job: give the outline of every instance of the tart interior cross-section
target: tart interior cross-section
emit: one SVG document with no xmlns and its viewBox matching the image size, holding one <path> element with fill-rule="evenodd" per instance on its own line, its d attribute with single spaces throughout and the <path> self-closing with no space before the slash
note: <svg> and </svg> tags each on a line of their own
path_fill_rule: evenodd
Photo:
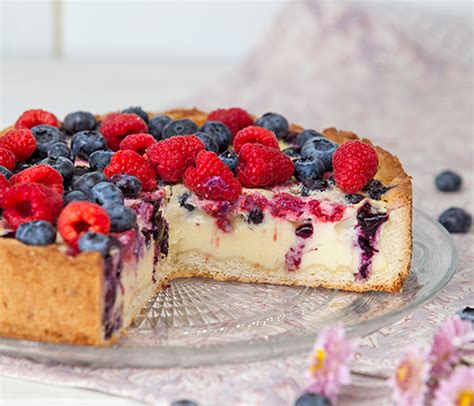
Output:
<svg viewBox="0 0 474 406">
<path fill-rule="evenodd" d="M 374 290 L 398 292 L 409 272 L 412 247 L 412 182 L 395 156 L 350 132 L 330 128 L 320 132 L 291 124 L 280 114 L 268 113 L 256 118 L 240 108 L 218 109 L 208 114 L 195 109 L 178 109 L 159 114 L 146 113 L 139 107 L 100 116 L 81 111 L 68 114 L 61 123 L 53 113 L 38 109 L 25 111 L 14 125 L 0 132 L 0 336 L 76 344 L 107 345 L 116 342 L 150 299 L 174 278 L 199 277 L 246 282 L 331 288 L 359 292 Z"/>
</svg>

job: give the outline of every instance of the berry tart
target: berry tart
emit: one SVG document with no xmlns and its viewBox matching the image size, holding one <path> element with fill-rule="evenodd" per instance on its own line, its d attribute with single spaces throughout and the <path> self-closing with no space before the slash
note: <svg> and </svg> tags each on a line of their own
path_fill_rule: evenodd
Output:
<svg viewBox="0 0 474 406">
<path fill-rule="evenodd" d="M 318 132 L 291 124 L 280 114 L 269 113 L 257 118 L 239 108 L 219 109 L 207 114 L 195 109 L 178 109 L 159 114 L 147 113 L 137 106 L 102 116 L 81 111 L 68 114 L 61 123 L 54 114 L 38 109 L 24 112 L 14 125 L 0 132 L 0 335 L 44 341 L 107 346 L 117 340 L 149 300 L 173 278 L 206 277 L 221 280 L 331 288 L 359 292 L 374 290 L 398 292 L 409 271 L 412 247 L 412 182 L 395 156 L 352 133 L 331 128 Z"/>
</svg>

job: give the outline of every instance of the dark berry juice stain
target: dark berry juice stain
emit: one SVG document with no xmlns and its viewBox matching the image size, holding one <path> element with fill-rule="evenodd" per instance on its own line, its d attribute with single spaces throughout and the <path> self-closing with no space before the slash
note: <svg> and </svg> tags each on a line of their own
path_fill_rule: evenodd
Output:
<svg viewBox="0 0 474 406">
<path fill-rule="evenodd" d="M 180 207 L 182 207 L 191 212 L 192 211 L 195 209 L 195 206 L 189 203 L 187 203 L 187 201 L 190 195 L 189 193 L 184 193 L 178 197 L 178 201 L 180 205 Z"/>
<path fill-rule="evenodd" d="M 120 277 L 123 267 L 123 262 L 121 250 L 118 241 L 117 245 L 111 249 L 108 255 L 104 258 L 105 286 L 105 303 L 103 315 L 103 322 L 105 339 L 109 339 L 115 331 L 117 331 L 121 326 L 122 320 L 121 315 L 121 311 L 114 313 L 113 310 L 117 294 L 117 289 L 120 283 Z"/>
<path fill-rule="evenodd" d="M 248 220 L 249 223 L 257 224 L 257 225 L 262 223 L 264 218 L 264 215 L 261 209 L 260 208 L 255 206 L 249 211 Z"/>
<path fill-rule="evenodd" d="M 378 180 L 373 179 L 373 180 L 368 183 L 364 188 L 363 191 L 365 191 L 370 198 L 376 200 L 380 200 L 381 196 L 386 193 L 389 189 L 390 188 L 386 187 Z"/>
</svg>

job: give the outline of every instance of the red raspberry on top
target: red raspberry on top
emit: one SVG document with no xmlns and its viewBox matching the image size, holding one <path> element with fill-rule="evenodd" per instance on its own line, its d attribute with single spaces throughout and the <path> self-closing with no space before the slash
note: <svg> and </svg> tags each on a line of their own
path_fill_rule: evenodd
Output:
<svg viewBox="0 0 474 406">
<path fill-rule="evenodd" d="M 200 151 L 204 150 L 204 144 L 200 139 L 192 135 L 186 136 L 175 136 L 158 142 L 152 145 L 147 151 L 147 156 L 155 167 L 160 178 L 167 182 L 180 182 L 187 168 L 193 165 L 197 156 Z"/>
<path fill-rule="evenodd" d="M 120 173 L 124 173 L 135 176 L 141 181 L 143 191 L 153 191 L 156 187 L 155 171 L 151 163 L 146 158 L 131 150 L 122 150 L 124 151 L 119 151 L 114 154 L 109 164 L 104 170 L 104 174 L 109 178 Z"/>
<path fill-rule="evenodd" d="M 129 135 L 123 139 L 120 143 L 120 150 L 132 150 L 143 156 L 148 148 L 149 147 L 156 142 L 155 138 L 151 135 L 146 133 L 138 133 Z"/>
<path fill-rule="evenodd" d="M 196 193 L 200 198 L 212 200 L 233 202 L 238 199 L 242 192 L 242 186 L 234 176 L 232 172 L 219 158 L 215 153 L 208 151 L 201 151 L 196 158 L 196 166 L 188 168 L 184 175 L 184 183 L 188 188 Z"/>
<path fill-rule="evenodd" d="M 356 193 L 363 189 L 366 184 L 375 177 L 378 167 L 378 158 L 376 150 L 371 145 L 358 141 L 349 141 L 338 148 L 335 152 L 332 159 L 334 171 L 334 178 L 337 185 L 344 192 L 350 194 Z"/>
<path fill-rule="evenodd" d="M 10 187 L 10 183 L 8 179 L 2 174 L 0 174 L 0 196 Z"/>
<path fill-rule="evenodd" d="M 20 184 L 29 184 L 33 183 L 42 184 L 51 188 L 57 193 L 61 195 L 64 191 L 63 182 L 63 178 L 61 174 L 56 170 L 50 166 L 41 164 L 33 166 L 13 175 L 10 180 L 13 185 Z"/>
<path fill-rule="evenodd" d="M 105 209 L 95 203 L 82 201 L 69 203 L 62 211 L 58 219 L 58 230 L 64 241 L 71 246 L 76 247 L 81 236 L 88 231 L 104 234 L 108 234 L 110 230 L 110 219 Z"/>
<path fill-rule="evenodd" d="M 271 186 L 285 182 L 290 179 L 294 171 L 294 165 L 291 159 L 277 149 L 268 147 L 260 144 L 246 144 L 241 147 L 239 155 L 239 164 L 237 168 L 237 177 L 243 186 L 251 188 Z"/>
<path fill-rule="evenodd" d="M 15 124 L 15 129 L 30 129 L 38 125 L 42 124 L 57 127 L 59 126 L 59 122 L 56 116 L 52 113 L 45 111 L 41 109 L 32 109 L 24 112 L 18 119 Z"/>
<path fill-rule="evenodd" d="M 228 127 L 232 134 L 232 136 L 235 136 L 239 130 L 246 127 L 254 124 L 254 121 L 250 115 L 244 110 L 240 108 L 234 107 L 235 108 L 223 109 L 218 109 L 211 112 L 208 116 L 207 121 L 218 121 L 224 123 Z"/>
<path fill-rule="evenodd" d="M 36 148 L 36 140 L 35 138 L 29 129 L 20 129 L 18 130 L 12 130 L 8 131 L 5 135 L 0 138 L 0 147 L 10 150 L 16 157 L 18 161 L 25 161 L 32 155 Z"/>
<path fill-rule="evenodd" d="M 238 153 L 244 144 L 251 143 L 256 143 L 264 145 L 268 147 L 279 149 L 279 144 L 276 135 L 271 131 L 265 128 L 261 127 L 253 126 L 249 126 L 239 131 L 236 135 L 233 141 L 233 145 L 236 152 Z"/>
<path fill-rule="evenodd" d="M 100 133 L 105 137 L 109 148 L 115 151 L 119 150 L 120 142 L 128 135 L 136 133 L 146 133 L 147 129 L 147 125 L 138 115 L 134 114 L 121 113 L 110 119 L 105 120 L 100 127 Z"/>
<path fill-rule="evenodd" d="M 112 112 L 112 113 L 107 114 L 103 119 L 100 124 L 102 125 L 115 118 L 121 114 L 123 113 L 116 112 Z"/>
<path fill-rule="evenodd" d="M 7 149 L 2 147 L 0 147 L 0 166 L 2 166 L 9 170 L 13 170 L 16 164 L 16 158 L 14 154 L 14 153 Z"/>
<path fill-rule="evenodd" d="M 23 223 L 35 220 L 46 220 L 54 224 L 63 204 L 62 197 L 52 189 L 42 184 L 32 183 L 30 184 L 19 184 L 11 187 L 6 190 L 1 199 L 0 205 L 3 209 L 3 217 L 9 227 L 15 229 Z"/>
</svg>

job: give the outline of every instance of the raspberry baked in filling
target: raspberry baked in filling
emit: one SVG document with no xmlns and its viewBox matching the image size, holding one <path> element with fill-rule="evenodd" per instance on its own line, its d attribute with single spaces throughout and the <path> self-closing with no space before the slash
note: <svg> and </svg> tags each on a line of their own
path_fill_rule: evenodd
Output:
<svg viewBox="0 0 474 406">
<path fill-rule="evenodd" d="M 207 114 L 197 110 L 174 110 L 161 114 L 149 114 L 136 107 L 104 116 L 95 116 L 87 112 L 70 113 L 62 123 L 51 113 L 40 110 L 28 110 L 18 120 L 14 128 L 5 129 L 0 136 L 0 263 L 0 335 L 50 341 L 100 345 L 112 343 L 123 333 L 152 296 L 174 278 L 199 277 L 246 282 L 331 288 L 360 292 L 372 290 L 398 291 L 407 275 L 411 257 L 411 181 L 395 156 L 352 133 L 329 128 L 321 133 L 290 124 L 280 114 L 268 113 L 257 119 L 240 108 L 220 109 Z M 20 295 L 26 280 L 34 288 Z"/>
</svg>

